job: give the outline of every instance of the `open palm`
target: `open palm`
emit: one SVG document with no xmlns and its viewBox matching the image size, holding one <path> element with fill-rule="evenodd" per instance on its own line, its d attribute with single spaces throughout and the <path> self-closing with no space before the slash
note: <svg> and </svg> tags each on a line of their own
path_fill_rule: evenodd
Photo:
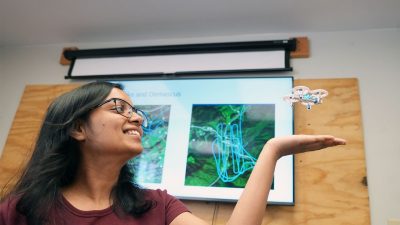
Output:
<svg viewBox="0 0 400 225">
<path fill-rule="evenodd" d="M 329 147 L 340 145 L 346 145 L 346 140 L 329 135 L 292 135 L 288 136 L 277 137 L 272 139 L 267 142 L 266 147 L 270 148 L 276 151 L 276 156 L 279 158 L 286 155 L 301 153 L 309 151 L 313 151 Z"/>
</svg>

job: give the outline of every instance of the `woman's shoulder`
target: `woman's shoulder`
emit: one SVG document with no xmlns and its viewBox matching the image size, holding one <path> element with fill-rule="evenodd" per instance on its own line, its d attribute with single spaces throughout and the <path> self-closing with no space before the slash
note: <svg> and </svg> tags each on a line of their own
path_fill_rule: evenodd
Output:
<svg viewBox="0 0 400 225">
<path fill-rule="evenodd" d="M 148 189 L 144 190 L 147 192 L 147 197 L 155 203 L 154 206 L 149 214 L 158 216 L 160 215 L 164 215 L 166 223 L 168 224 L 172 221 L 179 215 L 184 212 L 190 212 L 188 208 L 184 205 L 184 203 L 174 196 L 168 193 L 167 190 L 163 190 L 159 189 L 153 190 Z"/>
<path fill-rule="evenodd" d="M 144 193 L 145 192 L 147 197 L 152 200 L 164 200 L 170 198 L 175 198 L 175 197 L 171 195 L 166 191 L 168 190 L 154 189 L 144 189 Z"/>
<path fill-rule="evenodd" d="M 184 208 L 187 210 L 185 205 L 176 197 L 170 194 L 169 194 L 167 190 L 155 189 L 156 190 L 146 189 L 146 195 L 148 199 L 156 202 L 156 204 L 160 204 L 167 208 L 169 207 L 173 207 Z"/>
</svg>

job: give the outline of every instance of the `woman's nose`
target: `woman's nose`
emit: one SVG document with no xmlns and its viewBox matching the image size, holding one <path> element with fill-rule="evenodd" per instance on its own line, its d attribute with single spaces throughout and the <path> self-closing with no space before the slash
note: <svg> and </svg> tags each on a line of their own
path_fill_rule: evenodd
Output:
<svg viewBox="0 0 400 225">
<path fill-rule="evenodd" d="M 135 123 L 139 123 L 138 124 L 140 127 L 143 123 L 143 118 L 139 115 L 136 113 L 134 111 L 129 119 L 129 122 Z"/>
</svg>

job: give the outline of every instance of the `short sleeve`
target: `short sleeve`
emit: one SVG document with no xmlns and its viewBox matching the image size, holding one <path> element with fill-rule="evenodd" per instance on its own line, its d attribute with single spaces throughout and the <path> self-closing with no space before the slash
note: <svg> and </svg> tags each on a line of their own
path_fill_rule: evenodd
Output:
<svg viewBox="0 0 400 225">
<path fill-rule="evenodd" d="M 184 203 L 175 197 L 170 195 L 165 191 L 164 190 L 166 197 L 166 214 L 167 212 L 166 218 L 167 224 L 170 224 L 176 217 L 185 212 L 189 212 L 188 208 L 184 205 Z"/>
<path fill-rule="evenodd" d="M 157 189 L 159 190 L 155 190 L 152 194 L 161 200 L 162 204 L 165 208 L 165 220 L 166 224 L 170 224 L 176 217 L 185 212 L 190 212 L 188 208 L 184 205 L 184 203 L 175 197 L 169 194 L 168 194 L 166 190 L 161 190 Z"/>
</svg>

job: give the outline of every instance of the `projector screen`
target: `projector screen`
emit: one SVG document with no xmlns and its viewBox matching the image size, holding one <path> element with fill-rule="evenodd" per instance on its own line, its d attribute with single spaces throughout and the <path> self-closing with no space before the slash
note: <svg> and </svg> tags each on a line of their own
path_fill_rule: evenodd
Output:
<svg viewBox="0 0 400 225">
<path fill-rule="evenodd" d="M 191 54 L 161 55 L 113 57 L 91 58 L 77 58 L 71 66 L 67 78 L 90 78 L 135 76 L 154 77 L 161 76 L 167 74 L 186 74 L 208 72 L 206 73 L 232 71 L 256 71 L 265 70 L 282 71 L 291 70 L 288 59 L 288 53 L 283 49 L 279 50 L 236 52 L 213 53 Z"/>
<path fill-rule="evenodd" d="M 167 189 L 169 193 L 181 199 L 216 201 L 237 201 L 240 196 L 262 148 L 266 141 L 273 137 L 293 134 L 293 111 L 290 105 L 283 101 L 283 97 L 292 91 L 293 83 L 293 78 L 289 76 L 284 77 L 201 79 L 157 80 L 117 81 L 122 84 L 136 107 L 144 111 L 149 119 L 149 127 L 144 129 L 143 142 L 144 150 L 141 155 L 128 162 L 136 177 L 134 181 L 143 187 L 154 189 Z M 280 159 L 277 163 L 268 203 L 294 205 L 294 185 L 293 156 L 287 156 Z"/>
</svg>

